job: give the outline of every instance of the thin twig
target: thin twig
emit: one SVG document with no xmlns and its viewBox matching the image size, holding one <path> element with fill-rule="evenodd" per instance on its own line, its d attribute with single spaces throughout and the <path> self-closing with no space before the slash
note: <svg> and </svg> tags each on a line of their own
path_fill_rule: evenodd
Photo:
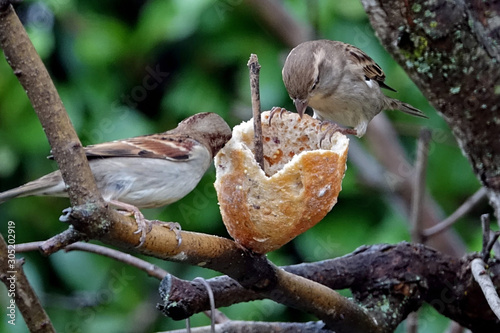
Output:
<svg viewBox="0 0 500 333">
<path fill-rule="evenodd" d="M 239 321 L 233 320 L 235 321 L 229 321 L 216 325 L 216 332 L 246 332 L 250 331 L 255 332 L 303 332 L 310 333 L 314 332 L 319 333 L 330 333 L 332 331 L 325 327 L 322 321 L 302 323 L 296 322 L 277 322 Z M 209 326 L 191 328 L 191 333 L 210 333 L 211 327 Z M 157 332 L 160 333 L 186 333 L 186 329 L 178 329 L 169 331 Z"/>
<path fill-rule="evenodd" d="M 197 280 L 199 281 L 203 284 L 207 291 L 209 299 L 210 305 L 210 311 L 204 311 L 204 312 L 211 320 L 211 333 L 215 333 L 215 304 L 214 295 L 212 290 L 209 284 L 204 278 L 198 277 L 193 280 L 193 281 Z"/>
<path fill-rule="evenodd" d="M 492 231 L 490 228 L 490 214 L 482 214 L 481 217 L 481 224 L 483 231 L 483 248 L 481 252 L 483 261 L 488 262 L 489 257 L 490 259 L 491 250 L 495 247 L 498 252 L 498 246 L 497 241 L 500 236 L 500 231 Z M 497 252 L 494 254 L 497 255 Z"/>
<path fill-rule="evenodd" d="M 488 255 L 489 255 L 492 249 L 500 236 L 500 231 L 491 232 L 491 230 L 490 229 L 489 243 L 488 241 L 487 247 Z"/>
<path fill-rule="evenodd" d="M 96 254 L 108 257 L 117 261 L 119 261 L 136 268 L 145 272 L 150 276 L 154 277 L 161 280 L 169 273 L 159 267 L 139 258 L 130 255 L 117 250 L 112 249 L 98 245 L 80 242 L 78 242 L 66 246 L 64 250 L 68 252 L 77 250 Z M 47 242 L 38 241 L 40 242 L 33 242 L 20 244 L 16 244 L 16 252 L 20 253 L 40 250 L 39 249 Z M 214 319 L 214 323 L 220 323 L 229 320 L 223 313 L 213 307 L 212 313 L 206 313 L 207 317 Z"/>
<path fill-rule="evenodd" d="M 500 299 L 497 293 L 494 285 L 485 267 L 485 264 L 483 260 L 478 258 L 474 258 L 471 263 L 471 270 L 474 277 L 483 292 L 484 296 L 490 307 L 493 312 L 494 312 L 498 319 L 500 319 Z"/>
<path fill-rule="evenodd" d="M 368 140 L 366 141 L 373 153 L 386 170 L 380 173 L 381 180 L 387 184 L 388 189 L 395 193 L 395 199 L 404 204 L 404 210 L 408 212 L 411 205 L 414 184 L 411 177 L 414 173 L 412 166 L 408 163 L 405 152 L 395 131 L 386 114 L 380 114 L 373 119 L 368 128 L 367 134 Z M 464 243 L 458 236 L 454 230 L 448 230 L 428 240 L 427 244 L 441 251 L 454 256 L 459 257 L 466 253 L 466 248 Z M 438 223 L 443 219 L 440 208 L 428 191 L 425 195 L 424 206 L 422 213 L 422 221 L 425 228 L 429 228 Z M 355 166 L 361 170 L 366 169 L 368 165 L 358 164 Z"/>
<path fill-rule="evenodd" d="M 70 244 L 87 239 L 86 235 L 74 229 L 71 224 L 68 229 L 56 235 L 45 241 L 41 244 L 39 249 L 43 254 L 47 256 L 56 252 L 63 248 L 67 247 Z"/>
<path fill-rule="evenodd" d="M 431 133 L 429 129 L 425 128 L 421 130 L 417 147 L 417 158 L 415 168 L 415 175 L 414 182 L 411 205 L 410 221 L 411 227 L 411 237 L 413 242 L 420 243 L 424 243 L 424 238 L 422 234 L 423 227 L 422 218 L 423 202 L 426 188 L 425 183 L 428 157 L 429 145 L 431 137 Z M 407 333 L 417 333 L 418 329 L 418 310 L 409 314 L 406 321 L 407 325 Z"/>
<path fill-rule="evenodd" d="M 500 242 L 496 241 L 493 243 L 492 250 L 494 251 L 495 255 L 496 258 L 500 258 Z M 493 238 L 496 232 L 497 233 L 499 232 L 497 230 L 497 232 L 490 231 L 490 238 Z"/>
<path fill-rule="evenodd" d="M 25 260 L 16 260 L 9 257 L 15 255 L 18 246 L 8 245 L 0 234 L 0 279 L 6 285 L 8 293 L 11 298 L 7 310 L 7 321 L 12 320 L 13 325 L 16 325 L 15 308 L 17 307 L 21 313 L 30 332 L 56 332 L 47 314 L 41 304 L 37 296 L 24 273 L 22 266 Z"/>
<path fill-rule="evenodd" d="M 423 236 L 427 238 L 438 234 L 446 230 L 459 220 L 462 217 L 468 213 L 480 202 L 486 197 L 487 191 L 485 187 L 481 187 L 470 197 L 454 212 L 447 218 L 438 224 L 432 227 L 426 229 L 422 231 Z"/>
<path fill-rule="evenodd" d="M 216 324 L 221 324 L 230 321 L 230 318 L 225 315 L 222 311 L 216 309 L 214 312 L 215 325 Z M 211 313 L 209 314 L 210 311 L 204 311 L 205 314 L 209 317 L 211 317 Z"/>
<path fill-rule="evenodd" d="M 117 250 L 94 244 L 85 243 L 81 242 L 77 242 L 66 246 L 64 250 L 68 252 L 77 250 L 96 254 L 108 257 L 139 269 L 145 272 L 150 276 L 154 277 L 161 280 L 169 273 L 164 270 L 148 262 Z M 33 242 L 16 245 L 16 252 L 20 253 L 38 250 L 45 242 L 39 241 L 41 242 Z"/>
<path fill-rule="evenodd" d="M 263 148 L 262 129 L 261 122 L 260 101 L 259 76 L 261 66 L 258 62 L 257 54 L 251 54 L 250 58 L 247 65 L 248 65 L 250 73 L 250 82 L 252 105 L 252 109 L 254 124 L 254 151 L 255 159 L 263 171 L 264 167 L 264 159 Z"/>
<path fill-rule="evenodd" d="M 491 248 L 488 248 L 488 244 L 490 243 L 490 223 L 489 214 L 483 214 L 482 216 L 481 214 L 482 235 L 482 261 L 487 262 L 489 258 Z"/>
<path fill-rule="evenodd" d="M 431 133 L 429 129 L 425 128 L 421 130 L 417 150 L 417 157 L 415 169 L 415 174 L 412 199 L 411 213 L 410 217 L 411 221 L 411 233 L 412 241 L 414 242 L 423 243 L 422 231 L 423 227 L 422 220 L 422 213 L 423 201 L 425 193 L 425 179 L 427 164 L 430 139 L 431 139 Z"/>
<path fill-rule="evenodd" d="M 482 242 L 482 260 L 486 263 L 489 259 L 491 251 L 497 242 L 497 241 L 500 236 L 500 231 L 490 231 L 490 221 L 489 214 L 483 214 L 481 217 L 481 221 L 483 233 Z"/>
</svg>

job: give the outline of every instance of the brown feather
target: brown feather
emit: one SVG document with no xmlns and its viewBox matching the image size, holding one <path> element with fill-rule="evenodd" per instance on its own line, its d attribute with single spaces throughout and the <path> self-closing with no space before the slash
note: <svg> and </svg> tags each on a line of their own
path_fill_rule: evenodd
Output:
<svg viewBox="0 0 500 333">
<path fill-rule="evenodd" d="M 179 135 L 158 134 L 156 135 L 146 136 L 98 144 L 85 147 L 85 152 L 88 157 L 143 157 L 174 160 L 187 160 L 190 156 L 190 152 L 193 146 L 200 143 L 186 136 L 179 137 Z"/>
<path fill-rule="evenodd" d="M 366 78 L 376 81 L 382 89 L 383 88 L 388 89 L 396 92 L 397 91 L 384 83 L 385 79 L 385 75 L 383 71 L 379 65 L 370 57 L 360 49 L 354 46 L 346 44 L 346 51 L 350 56 L 350 60 L 362 66 L 363 72 Z"/>
</svg>

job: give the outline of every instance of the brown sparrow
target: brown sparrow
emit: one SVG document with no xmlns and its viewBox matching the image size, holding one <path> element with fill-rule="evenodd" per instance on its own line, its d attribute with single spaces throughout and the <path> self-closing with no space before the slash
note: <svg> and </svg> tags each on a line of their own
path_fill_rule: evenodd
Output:
<svg viewBox="0 0 500 333">
<path fill-rule="evenodd" d="M 231 137 L 231 129 L 221 117 L 214 113 L 200 113 L 183 120 L 175 129 L 162 133 L 142 136 L 87 146 L 84 149 L 97 184 L 104 200 L 109 202 L 112 206 L 129 214 L 133 213 L 138 225 L 137 233 L 141 233 L 140 247 L 144 241 L 151 222 L 146 220 L 138 208 L 150 208 L 164 206 L 179 200 L 193 190 L 209 167 L 214 156 Z M 51 196 L 68 197 L 66 187 L 59 169 L 38 179 L 16 188 L 0 193 L 0 204 L 15 197 L 34 196 Z M 175 231 L 180 245 L 179 225 L 169 225 Z"/>
<path fill-rule="evenodd" d="M 326 40 L 316 40 L 302 43 L 291 50 L 285 62 L 282 72 L 283 81 L 290 96 L 294 103 L 298 113 L 302 117 L 308 105 L 313 109 L 315 118 L 325 121 L 331 121 L 345 126 L 354 127 L 355 133 L 351 130 L 339 129 L 349 134 L 355 134 L 359 137 L 364 136 L 368 124 L 377 114 L 386 109 L 397 110 L 419 117 L 426 117 L 421 111 L 408 104 L 386 96 L 382 93 L 381 88 L 396 91 L 384 83 L 385 77 L 384 72 L 371 58 L 358 48 L 342 42 Z"/>
</svg>

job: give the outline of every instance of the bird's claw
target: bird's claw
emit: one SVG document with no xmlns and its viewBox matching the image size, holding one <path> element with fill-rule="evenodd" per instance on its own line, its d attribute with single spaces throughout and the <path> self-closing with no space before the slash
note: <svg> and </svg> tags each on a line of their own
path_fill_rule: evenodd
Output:
<svg viewBox="0 0 500 333">
<path fill-rule="evenodd" d="M 141 234 L 140 243 L 135 248 L 140 248 L 143 244 L 145 240 L 146 236 L 152 229 L 153 224 L 162 225 L 160 226 L 169 228 L 169 230 L 174 232 L 176 237 L 177 243 L 177 247 L 181 246 L 182 241 L 182 237 L 180 231 L 182 230 L 181 225 L 177 222 L 165 222 L 157 220 L 148 220 L 144 218 L 139 222 L 138 220 L 138 230 L 135 231 L 134 234 Z"/>
<path fill-rule="evenodd" d="M 138 226 L 138 229 L 133 233 L 136 234 L 140 234 L 139 244 L 135 247 L 137 248 L 141 248 L 144 243 L 146 239 L 147 234 L 152 230 L 152 221 L 149 220 L 145 218 L 143 214 L 142 214 L 138 209 L 133 211 L 133 214 L 135 219 Z"/>
<path fill-rule="evenodd" d="M 322 135 L 320 141 L 320 146 L 327 136 L 330 142 L 334 133 L 338 132 L 344 135 L 357 135 L 357 131 L 355 129 L 345 128 L 344 128 L 340 126 L 335 123 L 327 121 L 322 121 L 319 127 L 319 128 L 321 132 L 326 125 L 326 129 L 325 131 Z"/>
<path fill-rule="evenodd" d="M 279 113 L 280 120 L 282 118 L 282 114 L 288 111 L 284 108 L 280 107 L 273 107 L 270 112 L 268 121 L 268 125 L 271 126 L 271 121 L 275 114 L 278 113 Z"/>
<path fill-rule="evenodd" d="M 151 221 L 146 219 L 139 209 L 133 205 L 114 200 L 109 200 L 110 204 L 116 207 L 120 213 L 127 216 L 133 215 L 139 228 L 133 234 L 141 234 L 139 241 L 139 243 L 135 248 L 140 248 L 144 243 L 146 239 L 147 234 L 151 231 L 152 227 Z"/>
<path fill-rule="evenodd" d="M 176 222 L 163 222 L 162 225 L 164 227 L 168 227 L 170 230 L 174 232 L 176 237 L 177 243 L 177 247 L 181 247 L 180 246 L 182 242 L 182 237 L 180 232 L 182 229 L 180 224 Z"/>
<path fill-rule="evenodd" d="M 125 215 L 134 215 L 138 228 L 133 234 L 141 234 L 139 241 L 139 243 L 135 248 L 140 248 L 144 244 L 147 235 L 152 229 L 152 224 L 160 224 L 165 227 L 169 227 L 169 229 L 175 233 L 177 241 L 178 242 L 177 247 L 181 245 L 182 241 L 181 234 L 180 235 L 181 228 L 180 224 L 176 222 L 164 222 L 156 220 L 147 220 L 137 207 L 124 203 L 116 201 L 110 201 L 111 204 L 125 210 L 119 210 L 119 212 Z"/>
</svg>

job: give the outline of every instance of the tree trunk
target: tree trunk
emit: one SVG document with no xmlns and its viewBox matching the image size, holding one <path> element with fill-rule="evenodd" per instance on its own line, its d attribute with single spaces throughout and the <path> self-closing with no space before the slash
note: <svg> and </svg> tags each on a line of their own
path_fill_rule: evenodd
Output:
<svg viewBox="0 0 500 333">
<path fill-rule="evenodd" d="M 494 208 L 498 219 L 500 215 L 500 114 L 498 110 L 500 103 L 500 37 L 498 21 L 500 4 L 492 1 L 454 1 L 438 0 L 434 1 L 412 0 L 361 0 L 370 18 L 371 23 L 383 45 L 405 69 L 423 93 L 442 116 L 451 128 L 463 152 L 470 162 L 477 177 L 488 190 L 490 202 Z"/>
</svg>

